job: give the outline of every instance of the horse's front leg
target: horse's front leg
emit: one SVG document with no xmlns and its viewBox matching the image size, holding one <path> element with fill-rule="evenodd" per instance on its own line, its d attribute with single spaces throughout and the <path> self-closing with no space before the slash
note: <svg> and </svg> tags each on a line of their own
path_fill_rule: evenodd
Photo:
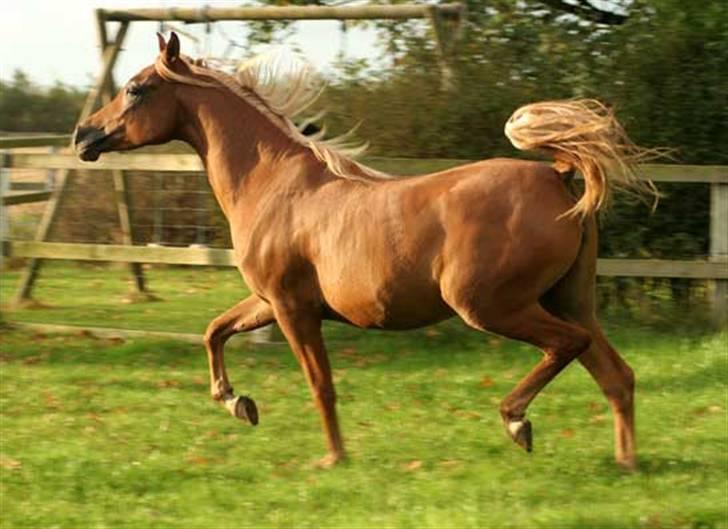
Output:
<svg viewBox="0 0 728 529">
<path fill-rule="evenodd" d="M 328 451 L 327 455 L 319 461 L 319 466 L 330 467 L 342 460 L 345 456 L 343 441 L 340 431 L 335 406 L 336 396 L 329 362 L 321 331 L 321 317 L 315 306 L 302 306 L 295 304 L 274 304 L 276 320 L 302 367 L 322 420 L 324 432 L 326 436 Z"/>
<path fill-rule="evenodd" d="M 255 295 L 251 295 L 224 313 L 217 317 L 209 324 L 205 334 L 204 341 L 208 357 L 210 375 L 211 379 L 211 392 L 213 399 L 221 401 L 233 416 L 246 420 L 255 425 L 258 421 L 257 409 L 253 400 L 245 396 L 236 397 L 229 382 L 225 368 L 224 359 L 224 345 L 227 340 L 236 333 L 252 331 L 275 321 L 272 309 L 270 305 Z"/>
</svg>

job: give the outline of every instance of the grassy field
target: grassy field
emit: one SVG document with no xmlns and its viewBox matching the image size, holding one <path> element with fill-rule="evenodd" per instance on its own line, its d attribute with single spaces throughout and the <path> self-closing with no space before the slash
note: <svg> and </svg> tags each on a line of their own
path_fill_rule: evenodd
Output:
<svg viewBox="0 0 728 529">
<path fill-rule="evenodd" d="M 607 322 L 609 336 L 636 370 L 640 472 L 626 475 L 613 465 L 611 418 L 604 399 L 581 366 L 573 365 L 545 390 L 529 409 L 534 431 L 535 453 L 525 454 L 505 437 L 497 412 L 498 401 L 536 361 L 539 354 L 527 346 L 472 332 L 454 320 L 430 329 L 405 333 L 362 332 L 338 325 L 326 326 L 339 394 L 339 411 L 351 458 L 342 466 L 325 472 L 312 465 L 323 453 L 323 436 L 300 371 L 286 346 L 251 347 L 241 340 L 228 347 L 227 364 L 235 388 L 256 398 L 262 421 L 255 429 L 235 420 L 209 399 L 206 361 L 201 347 L 180 342 L 148 339 L 95 339 L 81 333 L 63 336 L 24 330 L 4 330 L 0 336 L 0 527 L 409 527 L 728 528 L 728 429 L 727 416 L 728 334 L 655 331 L 614 319 Z M 233 270 L 149 269 L 149 280 L 161 302 L 127 304 L 128 276 L 122 268 L 54 266 L 48 269 L 36 295 L 43 305 L 3 313 L 12 320 L 201 333 L 208 320 L 241 298 L 245 290 Z M 0 294 L 5 302 L 18 274 L 0 275 Z"/>
</svg>

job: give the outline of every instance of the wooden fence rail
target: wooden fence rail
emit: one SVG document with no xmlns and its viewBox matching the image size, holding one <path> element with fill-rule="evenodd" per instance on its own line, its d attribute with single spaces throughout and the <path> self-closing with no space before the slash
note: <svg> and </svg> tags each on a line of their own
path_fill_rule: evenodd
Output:
<svg viewBox="0 0 728 529">
<path fill-rule="evenodd" d="M 117 153 L 105 153 L 97 162 L 83 162 L 73 153 L 12 153 L 5 156 L 5 168 L 26 169 L 52 169 L 98 171 L 118 170 L 129 171 L 174 172 L 203 172 L 204 168 L 197 154 Z M 646 164 L 642 166 L 643 172 L 656 182 L 688 183 L 728 184 L 728 166 L 652 164 Z M 410 164 L 414 167 L 423 160 L 417 159 L 382 157 L 367 157 L 362 161 L 378 168 L 395 164 L 399 167 Z M 439 168 L 446 168 L 469 162 L 469 160 L 451 159 L 424 160 L 428 165 L 434 164 Z M 0 139 L 0 150 L 3 143 Z"/>
<path fill-rule="evenodd" d="M 177 247 L 49 242 L 43 241 L 6 241 L 2 242 L 2 252 L 7 257 L 116 262 L 137 262 L 155 264 L 214 266 L 236 266 L 233 250 L 195 247 Z M 697 260 L 620 259 L 615 258 L 599 259 L 597 273 L 602 276 L 683 278 L 690 279 L 713 279 L 728 280 L 728 266 L 722 263 Z"/>
<path fill-rule="evenodd" d="M 403 4 L 397 5 L 326 6 L 277 6 L 255 7 L 212 7 L 206 6 L 199 8 L 145 8 L 118 10 L 100 10 L 101 17 L 107 21 L 127 22 L 136 21 L 179 21 L 189 23 L 203 23 L 230 20 L 306 20 L 397 19 L 430 18 L 434 9 L 443 17 L 460 17 L 464 11 L 464 6 L 457 4 L 424 5 L 420 4 Z"/>
</svg>

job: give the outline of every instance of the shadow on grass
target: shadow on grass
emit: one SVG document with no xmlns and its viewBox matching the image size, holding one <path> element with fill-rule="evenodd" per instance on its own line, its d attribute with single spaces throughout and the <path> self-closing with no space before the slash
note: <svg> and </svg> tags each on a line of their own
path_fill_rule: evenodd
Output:
<svg viewBox="0 0 728 529">
<path fill-rule="evenodd" d="M 400 332 L 364 331 L 353 329 L 343 332 L 331 331 L 328 349 L 335 368 L 355 368 L 365 370 L 372 367 L 394 372 L 467 366 L 479 367 L 485 361 L 504 370 L 521 365 L 527 366 L 537 360 L 538 352 L 528 346 L 491 338 L 489 343 L 479 334 L 450 329 L 446 332 L 427 330 Z M 21 330 L 13 330 L 0 337 L 1 348 L 0 361 L 11 364 L 80 366 L 87 365 L 123 366 L 136 368 L 151 367 L 181 367 L 205 364 L 204 346 L 160 338 L 99 338 L 83 334 L 68 335 L 37 333 Z M 241 338 L 227 344 L 225 354 L 232 367 L 239 362 L 285 369 L 300 369 L 287 344 L 256 346 L 247 343 Z M 349 340 L 342 340 L 342 334 L 351 336 Z"/>
<path fill-rule="evenodd" d="M 686 366 L 680 369 L 675 369 L 673 373 L 658 375 L 653 374 L 638 381 L 639 387 L 639 391 L 653 391 L 662 392 L 668 387 L 675 391 L 699 391 L 711 386 L 720 386 L 725 387 L 726 383 L 726 364 L 725 359 L 717 359 L 702 367 L 698 367 L 694 365 Z"/>
<path fill-rule="evenodd" d="M 639 464 L 640 472 L 649 476 L 662 476 L 672 474 L 683 474 L 688 473 L 693 474 L 697 474 L 705 472 L 712 468 L 712 465 L 707 464 L 705 460 L 682 458 L 684 459 L 677 459 L 661 456 L 649 454 L 644 454 L 639 457 Z"/>
<path fill-rule="evenodd" d="M 679 459 L 641 452 L 637 453 L 637 470 L 634 472 L 624 470 L 617 466 L 613 457 L 606 455 L 600 458 L 599 466 L 604 469 L 605 474 L 611 474 L 628 478 L 632 477 L 639 478 L 640 476 L 655 477 L 661 477 L 673 474 L 679 475 L 688 474 L 698 474 L 714 470 L 714 466 L 698 459 Z"/>
</svg>

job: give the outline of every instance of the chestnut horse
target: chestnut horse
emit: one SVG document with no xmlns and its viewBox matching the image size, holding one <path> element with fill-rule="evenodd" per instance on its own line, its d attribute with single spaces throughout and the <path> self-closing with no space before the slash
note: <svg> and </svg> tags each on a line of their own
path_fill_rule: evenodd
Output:
<svg viewBox="0 0 728 529">
<path fill-rule="evenodd" d="M 332 465 L 346 456 L 337 418 L 331 370 L 321 331 L 322 320 L 337 320 L 363 328 L 408 329 L 429 325 L 457 315 L 473 328 L 533 344 L 543 351 L 543 357 L 503 400 L 499 410 L 510 438 L 529 452 L 532 447 L 531 423 L 525 417 L 528 404 L 571 361 L 578 358 L 604 392 L 613 410 L 617 463 L 630 469 L 635 466 L 633 372 L 606 339 L 596 319 L 594 298 L 597 249 L 596 211 L 604 202 L 613 183 L 634 186 L 632 167 L 636 150 L 610 112 L 594 100 L 543 102 L 519 108 L 506 124 L 506 133 L 517 148 L 546 150 L 556 157 L 555 165 L 511 159 L 489 159 L 421 177 L 396 179 L 354 162 L 342 146 L 302 135 L 290 119 L 311 101 L 311 74 L 304 68 L 274 80 L 275 65 L 255 59 L 232 76 L 181 55 L 178 37 L 173 33 L 167 43 L 160 35 L 157 62 L 137 73 L 112 101 L 79 125 L 75 133 L 75 147 L 81 160 L 94 161 L 104 152 L 126 150 L 176 139 L 189 143 L 203 160 L 212 190 L 230 224 L 236 263 L 252 294 L 211 322 L 205 335 L 213 398 L 223 403 L 232 415 L 257 425 L 258 415 L 253 399 L 234 394 L 224 366 L 223 346 L 230 336 L 277 322 L 301 365 L 321 417 L 329 451 L 320 464 Z M 578 197 L 570 183 L 575 169 L 585 178 L 585 191 Z"/>
</svg>

